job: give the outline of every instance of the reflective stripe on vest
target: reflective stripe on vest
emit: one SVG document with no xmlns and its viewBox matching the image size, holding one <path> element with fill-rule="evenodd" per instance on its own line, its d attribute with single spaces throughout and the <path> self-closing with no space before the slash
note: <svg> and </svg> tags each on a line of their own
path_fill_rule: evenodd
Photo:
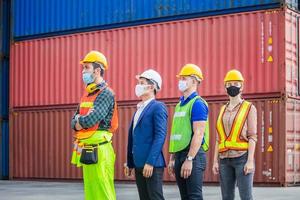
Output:
<svg viewBox="0 0 300 200">
<path fill-rule="evenodd" d="M 245 122 L 247 118 L 252 104 L 251 103 L 247 101 L 243 101 L 243 102 L 238 111 L 236 115 L 230 131 L 228 138 L 225 132 L 223 121 L 223 117 L 226 109 L 226 105 L 223 106 L 218 117 L 217 124 L 217 130 L 219 138 L 219 152 L 224 152 L 228 150 L 247 150 L 248 148 L 248 143 L 246 140 L 242 140 L 240 139 L 240 135 L 243 129 Z"/>
<path fill-rule="evenodd" d="M 190 143 L 192 138 L 193 130 L 191 122 L 191 115 L 192 107 L 194 103 L 197 99 L 199 99 L 205 103 L 208 106 L 205 100 L 198 96 L 196 96 L 183 106 L 180 106 L 180 102 L 176 105 L 175 112 L 173 118 L 172 128 L 171 133 L 170 139 L 169 152 L 172 153 L 178 152 L 186 148 Z M 207 151 L 209 147 L 209 124 L 207 119 L 206 127 L 203 139 L 204 139 L 204 144 L 202 145 L 203 151 Z"/>
<path fill-rule="evenodd" d="M 81 102 L 80 107 L 81 108 L 93 108 L 94 104 L 94 102 Z"/>
<path fill-rule="evenodd" d="M 95 101 L 97 97 L 103 90 L 99 90 L 99 91 L 92 95 L 90 95 L 87 93 L 85 93 L 81 99 L 80 107 L 79 109 L 79 113 L 82 117 L 83 116 L 87 115 L 90 110 L 93 109 L 94 105 L 94 101 Z M 79 131 L 76 132 L 76 138 L 79 139 L 85 139 L 91 137 L 97 130 L 99 126 L 99 122 L 98 124 L 95 124 L 94 126 L 87 129 L 83 129 Z"/>
<path fill-rule="evenodd" d="M 92 95 L 88 95 L 88 93 L 85 93 L 81 99 L 80 107 L 79 110 L 79 114 L 82 116 L 87 115 L 90 110 L 94 108 L 94 103 L 96 99 L 105 88 L 103 90 L 99 90 L 99 91 Z M 93 135 L 95 134 L 99 127 L 100 123 L 100 122 L 94 125 L 94 126 L 87 129 L 83 129 L 79 131 L 76 132 L 76 136 L 74 136 L 78 139 L 84 139 L 89 138 Z M 112 133 L 113 133 L 117 130 L 118 126 L 118 121 L 117 104 L 115 100 L 114 105 L 114 109 L 111 121 L 111 127 L 108 131 Z M 114 92 L 109 88 L 107 86 L 107 89 L 111 90 L 112 94 Z"/>
</svg>

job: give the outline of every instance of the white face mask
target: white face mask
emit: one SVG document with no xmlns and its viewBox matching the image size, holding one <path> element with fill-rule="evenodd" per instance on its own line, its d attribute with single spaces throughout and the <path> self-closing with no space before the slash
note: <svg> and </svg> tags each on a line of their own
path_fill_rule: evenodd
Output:
<svg viewBox="0 0 300 200">
<path fill-rule="evenodd" d="M 187 81 L 183 80 L 179 80 L 178 87 L 178 89 L 182 92 L 183 92 L 188 89 L 188 85 Z"/>
<path fill-rule="evenodd" d="M 146 93 L 148 85 L 145 85 L 137 84 L 135 88 L 135 93 L 137 97 L 139 97 Z"/>
</svg>

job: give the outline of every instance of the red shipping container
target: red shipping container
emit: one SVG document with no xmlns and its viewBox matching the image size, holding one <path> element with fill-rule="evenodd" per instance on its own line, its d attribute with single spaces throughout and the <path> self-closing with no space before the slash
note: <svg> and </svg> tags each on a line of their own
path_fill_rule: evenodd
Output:
<svg viewBox="0 0 300 200">
<path fill-rule="evenodd" d="M 134 87 L 136 83 L 135 75 L 150 67 L 152 67 L 162 74 L 163 80 L 162 92 L 158 94 L 158 98 L 173 98 L 178 96 L 176 75 L 185 63 L 195 63 L 202 68 L 205 78 L 200 90 L 201 96 L 217 96 L 224 95 L 223 80 L 227 70 L 234 68 L 241 70 L 247 82 L 244 93 L 251 94 L 275 94 L 279 95 L 287 93 L 291 96 L 299 96 L 298 34 L 299 36 L 298 14 L 292 11 L 279 9 L 221 16 L 209 17 L 124 28 L 92 32 L 18 42 L 11 44 L 10 73 L 10 108 L 14 107 L 73 104 L 78 102 L 82 92 L 81 70 L 79 62 L 87 52 L 93 49 L 101 51 L 107 56 L 110 68 L 105 77 L 116 92 L 118 101 L 131 100 L 136 100 L 134 93 Z"/>
<path fill-rule="evenodd" d="M 53 108 L 39 108 L 35 110 L 22 108 L 14 109 L 11 115 L 10 126 L 10 179 L 28 178 L 61 179 L 77 179 L 81 178 L 81 174 L 80 170 L 70 164 L 70 159 L 72 148 L 72 132 L 70 128 L 70 120 L 75 108 L 64 106 Z M 258 118 L 258 142 L 256 148 L 256 169 L 254 182 L 258 184 L 272 184 L 280 185 L 295 184 L 300 182 L 300 161 L 299 157 L 300 153 L 300 100 L 275 98 L 267 98 L 263 99 L 251 99 L 257 108 Z M 136 101 L 129 105 L 120 105 L 119 110 L 120 126 L 118 132 L 114 135 L 113 143 L 116 154 L 115 176 L 116 180 L 127 180 L 123 174 L 123 163 L 126 162 L 127 132 L 131 118 L 136 108 Z M 215 124 L 221 106 L 225 101 L 223 100 L 209 100 L 210 118 L 210 149 L 207 154 L 208 161 L 204 179 L 206 183 L 214 183 L 218 181 L 218 177 L 213 175 L 211 170 L 213 162 L 214 137 L 216 137 Z M 173 113 L 176 102 L 172 101 L 167 101 L 169 116 L 169 132 Z M 169 156 L 168 151 L 169 139 L 169 135 L 164 147 L 165 157 L 168 162 Z M 175 181 L 165 173 L 164 181 Z"/>
</svg>

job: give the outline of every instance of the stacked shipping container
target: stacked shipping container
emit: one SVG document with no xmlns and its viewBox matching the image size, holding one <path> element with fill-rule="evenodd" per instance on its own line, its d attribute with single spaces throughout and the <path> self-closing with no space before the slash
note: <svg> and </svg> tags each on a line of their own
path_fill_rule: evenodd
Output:
<svg viewBox="0 0 300 200">
<path fill-rule="evenodd" d="M 66 0 L 62 1 L 58 0 L 47 1 L 33 0 L 27 1 L 19 0 L 15 0 L 13 6 L 13 18 L 14 22 L 13 31 L 13 36 L 17 39 L 26 39 L 35 37 L 39 37 L 47 35 L 55 35 L 64 33 L 77 32 L 105 29 L 123 26 L 142 24 L 179 19 L 221 14 L 228 13 L 270 8 L 278 7 L 282 4 L 286 4 L 291 7 L 297 8 L 297 0 L 213 0 L 215 1 L 207 0 L 147 0 L 143 1 L 137 0 L 126 1 L 122 0 L 112 0 L 108 1 L 102 0 L 88 0 L 88 2 L 79 0 Z"/>
<path fill-rule="evenodd" d="M 9 104 L 8 99 L 9 93 L 8 89 L 9 83 L 8 76 L 9 78 L 9 34 L 10 36 L 9 29 L 10 25 L 9 16 L 9 0 L 2 0 L 0 3 L 0 97 L 1 95 L 0 104 L 0 179 L 4 179 L 8 178 L 8 147 L 9 142 L 8 135 L 9 134 L 8 127 L 8 108 Z"/>
<path fill-rule="evenodd" d="M 13 113 L 11 131 L 13 134 L 11 140 L 12 151 L 11 158 L 11 172 L 14 178 L 53 178 L 74 179 L 82 177 L 80 171 L 71 166 L 69 161 L 71 153 L 72 133 L 69 127 L 69 122 L 73 113 L 75 108 L 65 107 L 58 109 L 41 108 L 36 110 L 28 109 L 20 109 Z M 258 139 L 256 157 L 256 166 L 255 183 L 262 183 L 276 184 L 281 183 L 295 183 L 299 181 L 299 149 L 299 145 L 294 149 L 295 142 L 299 143 L 299 137 L 300 125 L 294 122 L 300 119 L 300 102 L 295 100 L 289 101 L 287 107 L 285 101 L 279 98 L 266 98 L 262 99 L 249 99 L 256 105 L 258 112 Z M 131 117 L 136 108 L 135 104 L 119 106 L 120 127 L 118 132 L 115 134 L 113 142 L 117 154 L 116 171 L 116 180 L 126 180 L 122 172 L 123 163 L 126 162 L 126 148 L 127 132 Z M 216 182 L 218 177 L 211 174 L 213 151 L 210 150 L 208 154 L 208 164 L 205 176 L 205 182 Z M 219 101 L 209 100 L 211 122 L 215 121 L 217 117 L 219 110 L 224 101 Z M 285 142 L 279 135 L 286 132 L 288 133 L 288 141 L 287 145 L 288 153 L 288 160 L 280 159 L 285 157 Z M 174 111 L 175 102 L 167 101 L 168 110 L 171 117 Z M 169 181 L 174 180 L 165 173 L 165 180 Z M 210 130 L 215 130 L 215 124 L 211 123 Z M 215 138 L 216 131 L 211 131 L 211 137 Z M 164 151 L 166 156 L 168 146 L 166 143 Z M 214 140 L 211 140 L 211 147 L 213 147 Z M 283 113 L 288 112 L 287 119 Z M 268 150 L 272 145 L 273 151 Z M 286 128 L 284 121 L 288 122 Z"/>
<path fill-rule="evenodd" d="M 41 5 L 33 0 L 30 14 L 20 10 L 21 2 L 16 0 L 14 6 L 14 27 L 13 34 L 16 40 L 36 37 L 36 39 L 13 42 L 11 46 L 10 72 L 10 107 L 11 111 L 10 122 L 10 178 L 53 178 L 76 179 L 81 177 L 80 171 L 69 165 L 71 150 L 72 134 L 69 123 L 82 91 L 81 72 L 78 61 L 91 49 L 101 50 L 108 57 L 110 68 L 105 77 L 116 92 L 119 103 L 120 128 L 114 139 L 114 145 L 117 153 L 116 180 L 126 180 L 121 171 L 125 160 L 127 129 L 137 101 L 133 91 L 135 84 L 135 75 L 150 67 L 155 67 L 163 76 L 163 90 L 157 97 L 167 103 L 171 120 L 175 104 L 179 95 L 175 76 L 183 64 L 190 62 L 200 65 L 204 71 L 205 79 L 199 91 L 209 102 L 211 127 L 211 138 L 215 138 L 215 121 L 220 107 L 226 100 L 222 81 L 227 69 L 239 68 L 246 77 L 245 97 L 254 102 L 258 110 L 258 129 L 259 141 L 257 145 L 255 183 L 286 184 L 300 183 L 300 126 L 296 122 L 300 120 L 299 79 L 299 21 L 299 14 L 284 6 L 276 9 L 237 13 L 232 12 L 278 7 L 284 1 L 173 1 L 147 1 L 148 5 L 145 8 L 134 1 L 130 4 L 111 5 L 118 1 L 100 5 L 107 8 L 104 16 L 92 17 L 89 13 L 92 7 L 83 7 L 79 4 L 74 3 L 68 18 L 49 18 L 48 24 L 43 17 L 39 18 L 43 23 L 30 24 L 30 19 L 36 15 L 45 15 L 39 9 Z M 216 182 L 218 178 L 211 173 L 213 151 L 209 151 L 209 159 L 205 177 L 205 182 Z M 175 18 L 182 19 L 198 16 L 222 14 L 220 13 L 233 13 L 224 15 L 173 21 L 151 24 L 145 23 L 170 20 Z M 144 25 L 89 32 L 81 32 L 93 29 L 102 29 L 135 24 L 146 24 Z M 80 31 L 80 33 L 44 38 L 43 36 Z M 55 0 L 48 7 L 55 8 Z M 165 150 L 166 158 L 168 158 L 166 141 Z M 57 16 L 61 16 L 62 11 L 58 9 Z M 155 12 L 158 8 L 167 12 Z M 61 6 L 62 10 L 67 10 L 66 5 Z M 173 180 L 166 175 L 165 180 Z M 109 16 L 113 11 L 115 18 Z M 79 15 L 85 23 L 78 20 Z M 37 166 L 35 160 L 41 160 Z M 215 141 L 211 140 L 212 149 Z M 82 10 L 75 12 L 80 6 Z M 97 2 L 91 1 L 89 5 Z"/>
</svg>

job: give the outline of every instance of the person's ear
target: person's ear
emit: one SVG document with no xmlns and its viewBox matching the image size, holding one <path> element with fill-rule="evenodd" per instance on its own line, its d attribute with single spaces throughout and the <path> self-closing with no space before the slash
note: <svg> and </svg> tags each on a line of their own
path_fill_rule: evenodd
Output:
<svg viewBox="0 0 300 200">
<path fill-rule="evenodd" d="M 244 87 L 243 82 L 241 85 L 240 91 L 243 91 Z"/>
</svg>

